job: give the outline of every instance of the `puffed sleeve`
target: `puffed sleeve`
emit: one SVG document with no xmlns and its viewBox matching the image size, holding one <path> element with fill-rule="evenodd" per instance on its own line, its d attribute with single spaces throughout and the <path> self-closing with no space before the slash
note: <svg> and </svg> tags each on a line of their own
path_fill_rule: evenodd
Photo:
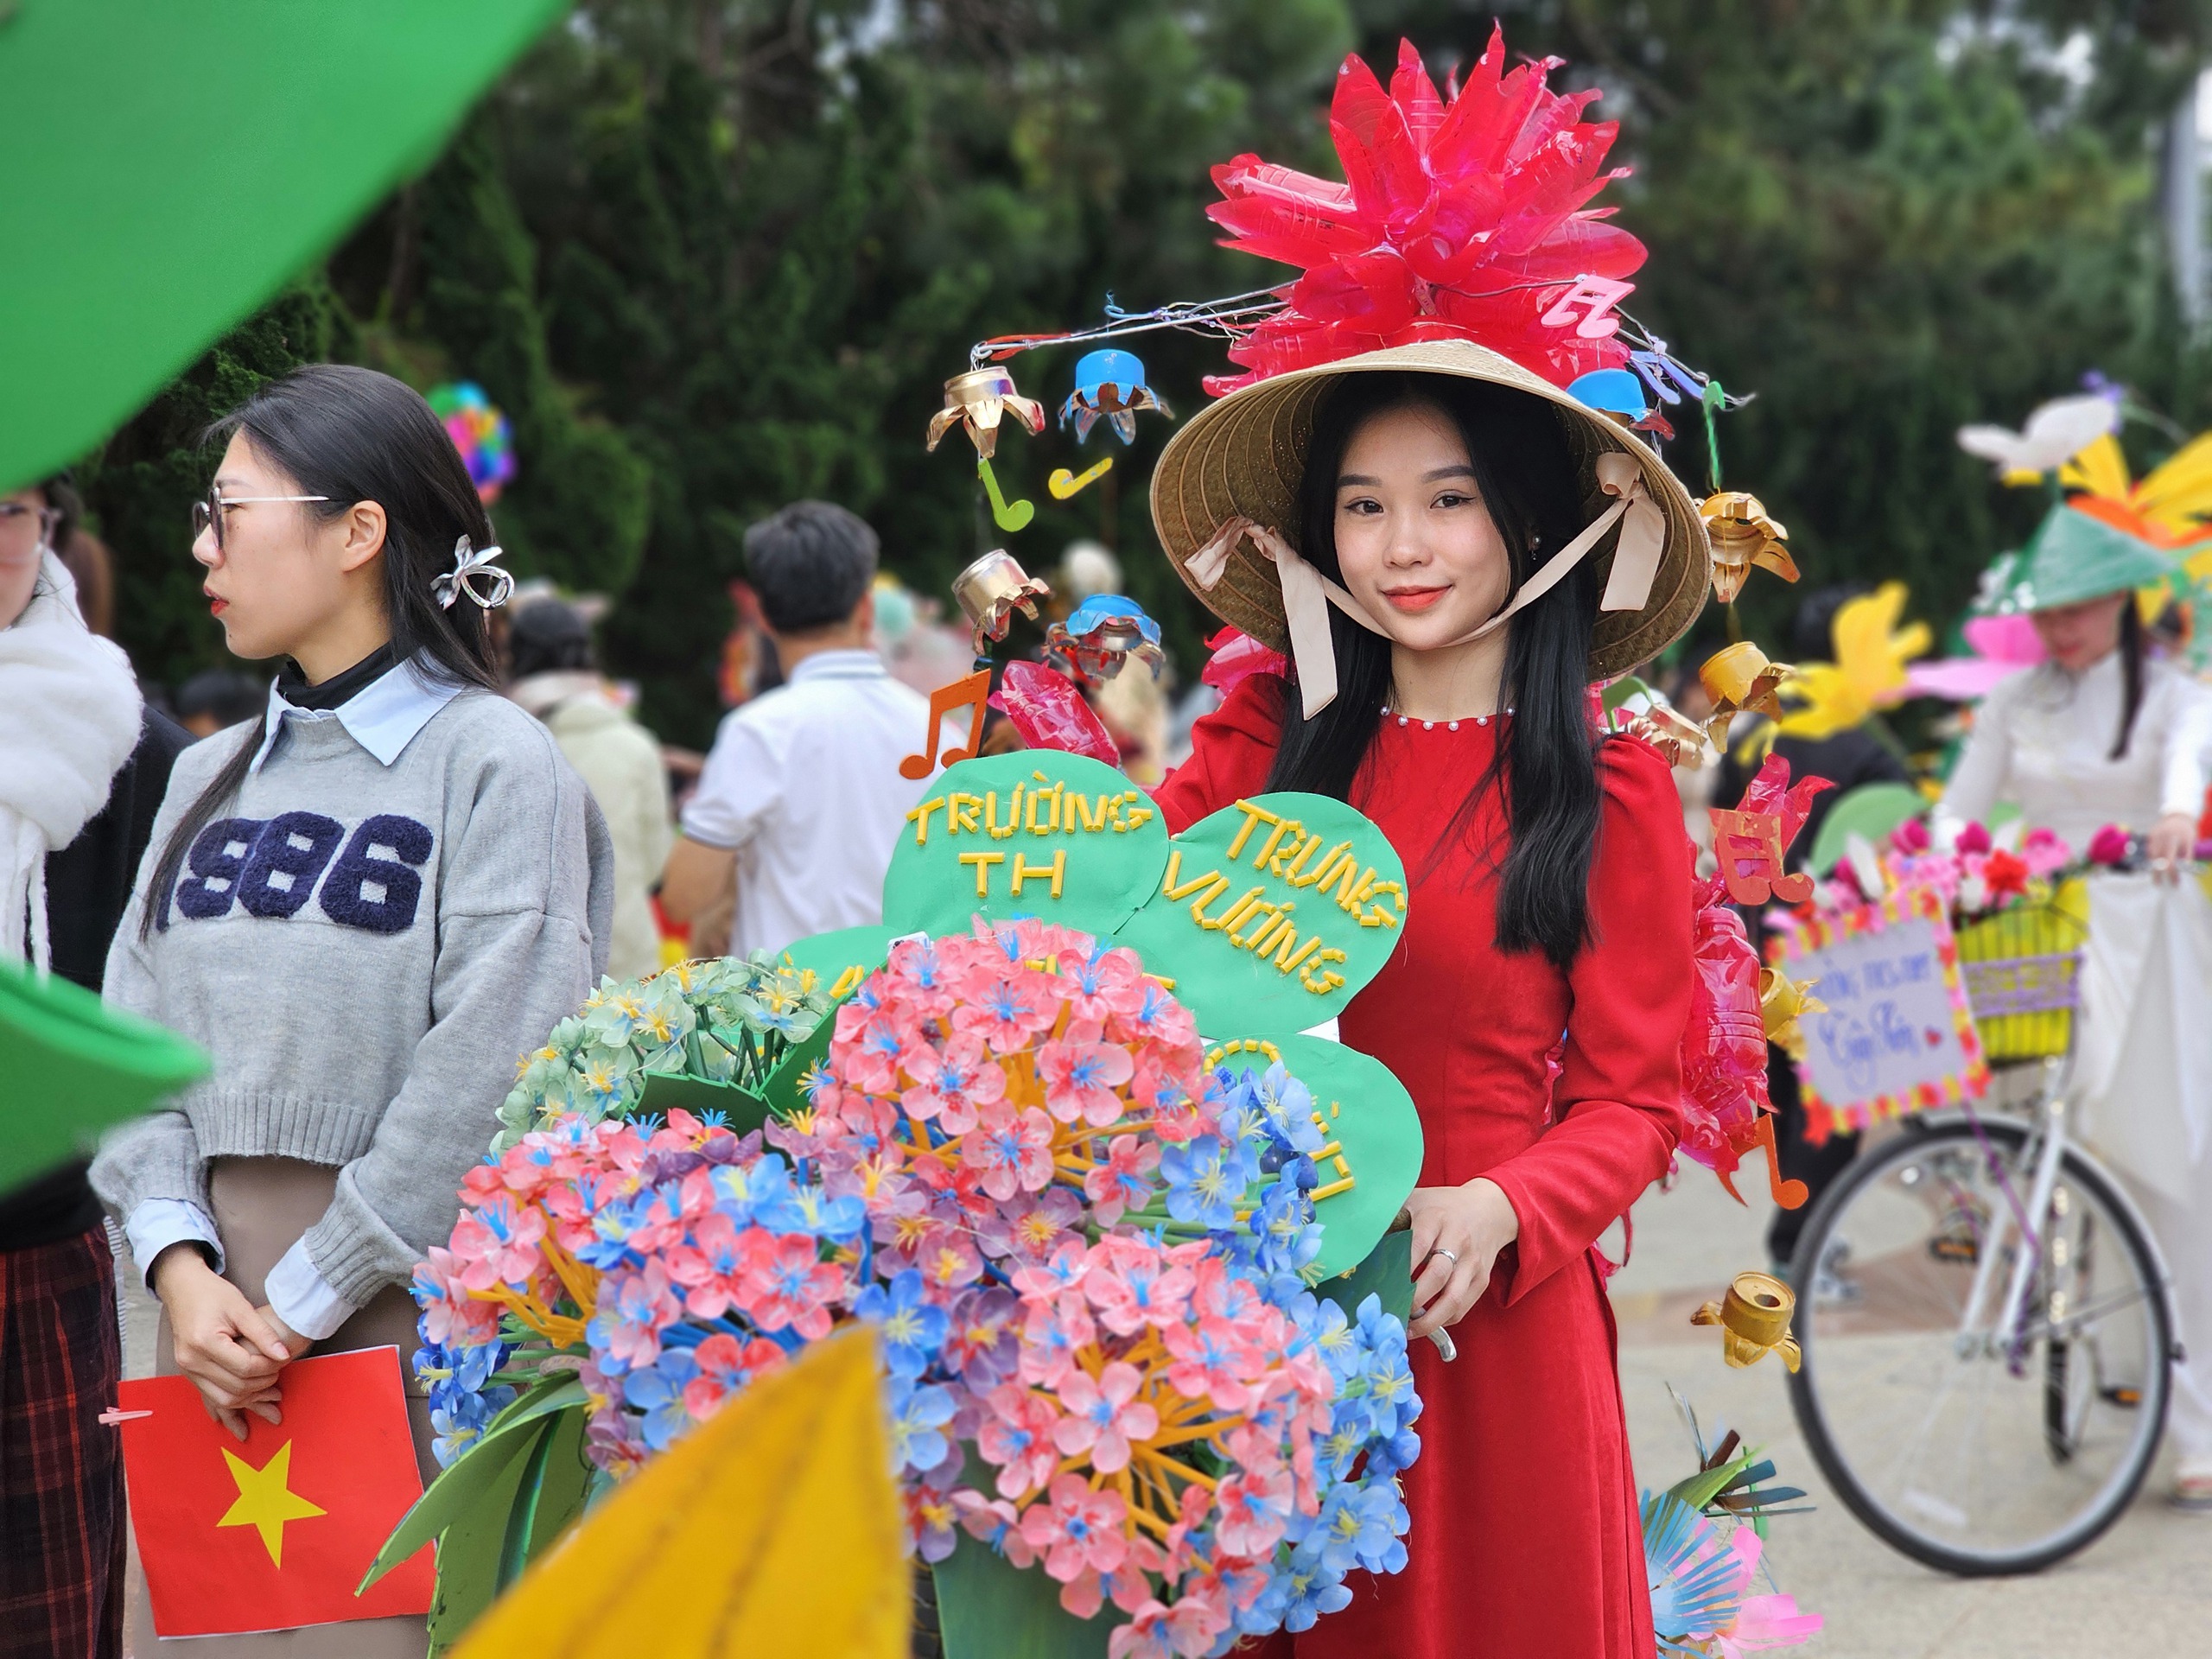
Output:
<svg viewBox="0 0 2212 1659">
<path fill-rule="evenodd" d="M 1487 1173 L 1511 1201 L 1519 1222 L 1518 1251 L 1498 1262 L 1509 1305 L 1584 1252 L 1669 1166 L 1682 1127 L 1680 1046 L 1691 1002 L 1691 849 L 1673 779 L 1662 758 L 1641 742 L 1617 737 L 1606 742 L 1599 761 L 1603 802 L 1600 833 L 1588 886 L 1590 938 L 1567 976 L 1573 999 L 1561 1064 L 1554 1090 L 1554 1122 L 1532 1147 Z"/>
<path fill-rule="evenodd" d="M 1192 730 L 1193 750 L 1189 759 L 1151 792 L 1167 828 L 1173 834 L 1243 798 L 1262 791 L 1281 736 L 1286 682 L 1274 675 L 1254 674 L 1237 684 L 1218 709 L 1198 721 Z"/>
</svg>

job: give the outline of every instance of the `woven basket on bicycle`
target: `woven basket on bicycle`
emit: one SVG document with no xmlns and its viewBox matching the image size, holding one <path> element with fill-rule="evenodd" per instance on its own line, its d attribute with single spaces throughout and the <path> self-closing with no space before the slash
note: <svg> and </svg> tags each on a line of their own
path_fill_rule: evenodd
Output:
<svg viewBox="0 0 2212 1659">
<path fill-rule="evenodd" d="M 1961 927 L 1955 936 L 1964 984 L 1987 1059 L 1992 1065 L 2064 1055 L 2071 1046 L 2075 1011 L 2079 1001 L 2082 950 L 2087 937 L 2087 905 L 2082 884 L 2074 881 L 2045 901 L 2026 904 Z"/>
</svg>

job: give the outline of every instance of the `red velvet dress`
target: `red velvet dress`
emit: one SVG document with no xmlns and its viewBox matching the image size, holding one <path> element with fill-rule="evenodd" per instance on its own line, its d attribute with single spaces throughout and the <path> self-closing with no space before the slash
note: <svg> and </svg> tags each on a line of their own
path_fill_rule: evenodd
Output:
<svg viewBox="0 0 2212 1659">
<path fill-rule="evenodd" d="M 1489 1289 L 1454 1330 L 1459 1357 L 1447 1365 L 1426 1339 L 1412 1345 L 1423 1452 L 1403 1479 L 1412 1520 L 1408 1569 L 1394 1577 L 1353 1573 L 1354 1602 L 1294 1640 L 1277 1637 L 1265 1651 L 1310 1659 L 1652 1659 L 1655 1643 L 1617 1364 L 1616 1337 L 1593 1242 L 1667 1166 L 1681 1129 L 1678 1046 L 1690 1001 L 1690 849 L 1670 772 L 1651 749 L 1625 738 L 1604 744 L 1602 824 L 1588 890 L 1593 938 L 1566 974 L 1538 953 L 1505 955 L 1492 945 L 1496 878 L 1449 823 L 1493 753 L 1498 721 L 1402 724 L 1387 717 L 1353 789 L 1353 804 L 1383 829 L 1408 869 L 1408 916 L 1396 955 L 1342 1017 L 1342 1040 L 1384 1061 L 1414 1096 L 1427 1136 L 1423 1185 L 1456 1185 L 1485 1175 L 1503 1189 L 1519 1219 L 1519 1240 L 1501 1253 Z M 1173 830 L 1262 789 L 1277 740 L 1282 681 L 1255 677 L 1194 731 L 1195 753 L 1155 793 Z M 1548 1087 L 1547 1054 L 1566 1035 L 1560 1075 Z M 1485 836 L 1502 809 L 1485 799 L 1480 826 Z"/>
</svg>

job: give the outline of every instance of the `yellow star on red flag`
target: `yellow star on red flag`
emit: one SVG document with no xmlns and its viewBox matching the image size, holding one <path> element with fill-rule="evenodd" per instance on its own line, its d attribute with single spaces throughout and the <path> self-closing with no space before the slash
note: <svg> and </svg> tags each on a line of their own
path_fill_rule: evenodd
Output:
<svg viewBox="0 0 2212 1659">
<path fill-rule="evenodd" d="M 238 1491 L 238 1497 L 216 1525 L 219 1528 L 249 1525 L 256 1527 L 272 1565 L 281 1567 L 284 1524 L 289 1522 L 324 1516 L 327 1511 L 289 1490 L 288 1481 L 291 1441 L 286 1440 L 258 1470 L 226 1448 L 222 1452 Z"/>
</svg>

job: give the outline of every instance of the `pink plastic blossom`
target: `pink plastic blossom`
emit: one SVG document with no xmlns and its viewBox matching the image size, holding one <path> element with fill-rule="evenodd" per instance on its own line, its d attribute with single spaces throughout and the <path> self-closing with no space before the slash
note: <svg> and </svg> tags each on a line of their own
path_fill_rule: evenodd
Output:
<svg viewBox="0 0 2212 1659">
<path fill-rule="evenodd" d="M 982 1039 L 970 1032 L 958 1032 L 947 1039 L 941 1050 L 918 1039 L 901 1056 L 901 1066 L 915 1084 L 899 1096 L 900 1105 L 910 1117 L 920 1121 L 937 1120 L 947 1135 L 962 1135 L 976 1127 L 982 1110 L 1004 1098 L 1007 1078 L 1000 1065 L 986 1054 Z"/>
<path fill-rule="evenodd" d="M 1027 1047 L 1037 1033 L 1051 1029 L 1058 1013 L 1046 986 L 1037 983 L 1043 976 L 1019 969 L 1014 977 L 979 969 L 969 980 L 983 979 L 951 1015 L 957 1030 L 978 1033 L 998 1053 L 1013 1052 Z"/>
<path fill-rule="evenodd" d="M 1053 1433 L 1060 1414 L 1051 1397 L 1010 1381 L 992 1390 L 986 1402 L 990 1414 L 977 1430 L 976 1445 L 981 1456 L 999 1468 L 995 1486 L 1002 1497 L 1018 1501 L 1050 1483 L 1060 1460 Z"/>
<path fill-rule="evenodd" d="M 1123 1116 L 1124 1102 L 1114 1090 L 1130 1081 L 1135 1066 L 1127 1048 L 1099 1040 L 1096 1026 L 1089 1027 L 1089 1039 L 1078 1039 L 1073 1029 L 1068 1040 L 1045 1042 L 1037 1051 L 1036 1067 L 1045 1087 L 1046 1107 L 1052 1116 L 1065 1124 L 1080 1120 L 1099 1128 L 1114 1124 Z"/>
<path fill-rule="evenodd" d="M 745 1257 L 741 1306 L 765 1330 L 772 1332 L 789 1327 L 810 1341 L 827 1335 L 832 1325 L 831 1305 L 843 1287 L 843 1273 L 834 1264 L 820 1261 L 818 1243 L 808 1234 L 772 1235 L 751 1229 L 744 1236 Z"/>
<path fill-rule="evenodd" d="M 462 1261 L 461 1281 L 472 1290 L 489 1290 L 500 1284 L 526 1285 L 541 1266 L 541 1244 L 546 1230 L 546 1217 L 535 1205 L 519 1208 L 504 1193 L 460 1216 L 451 1238 L 454 1254 Z"/>
<path fill-rule="evenodd" d="M 1120 1567 L 1128 1554 L 1128 1541 L 1122 1528 L 1128 1504 L 1120 1491 L 1109 1488 L 1093 1491 L 1081 1475 L 1071 1472 L 1056 1477 L 1049 1486 L 1048 1502 L 1032 1505 L 1021 1515 L 1021 1534 L 1043 1556 L 1046 1573 L 1063 1582 L 1073 1580 L 1088 1567 L 1109 1573 Z"/>
<path fill-rule="evenodd" d="M 1216 1497 L 1220 1513 L 1215 1536 L 1219 1548 L 1230 1555 L 1255 1560 L 1269 1555 L 1283 1536 L 1293 1502 L 1293 1480 L 1289 1471 L 1280 1469 L 1263 1473 L 1248 1470 L 1221 1481 Z"/>
<path fill-rule="evenodd" d="M 1130 1133 L 1113 1137 L 1105 1160 L 1084 1175 L 1084 1187 L 1099 1225 L 1110 1228 L 1119 1223 L 1126 1211 L 1143 1208 L 1157 1189 L 1152 1179 L 1157 1172 L 1161 1151 L 1158 1144 Z"/>
<path fill-rule="evenodd" d="M 1040 1191 L 1052 1179 L 1053 1121 L 1043 1110 L 1032 1107 L 1003 1125 L 981 1128 L 962 1139 L 963 1160 L 980 1172 L 982 1190 L 992 1198 L 1002 1201 L 1012 1198 L 1018 1191 Z"/>
<path fill-rule="evenodd" d="M 753 1338 L 742 1343 L 728 1333 L 718 1332 L 702 1342 L 693 1352 L 699 1373 L 686 1384 L 683 1397 L 686 1412 L 695 1420 L 703 1421 L 751 1381 L 785 1364 L 788 1357 L 779 1344 L 763 1338 Z"/>
<path fill-rule="evenodd" d="M 1135 1399 L 1143 1379 L 1134 1365 L 1116 1360 L 1105 1365 L 1095 1380 L 1079 1368 L 1071 1371 L 1057 1390 L 1065 1414 L 1054 1428 L 1055 1445 L 1065 1455 L 1088 1454 L 1093 1469 L 1109 1475 L 1128 1465 L 1131 1440 L 1147 1441 L 1159 1429 L 1158 1412 L 1151 1404 Z"/>
</svg>

